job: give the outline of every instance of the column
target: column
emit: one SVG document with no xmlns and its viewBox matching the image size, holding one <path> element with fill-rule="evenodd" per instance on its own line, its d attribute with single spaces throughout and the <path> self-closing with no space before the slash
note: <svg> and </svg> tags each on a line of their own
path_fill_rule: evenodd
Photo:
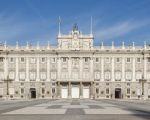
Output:
<svg viewBox="0 0 150 120">
<path fill-rule="evenodd" d="M 57 77 L 59 81 L 61 77 L 61 57 L 58 57 L 57 60 Z"/>
<path fill-rule="evenodd" d="M 26 81 L 29 81 L 29 57 L 26 57 Z"/>
<path fill-rule="evenodd" d="M 122 81 L 125 81 L 125 59 L 126 58 L 122 57 Z"/>
<path fill-rule="evenodd" d="M 71 98 L 71 82 L 69 80 L 68 85 L 68 98 Z"/>
<path fill-rule="evenodd" d="M 71 66 L 72 62 L 71 64 L 71 58 L 69 56 L 68 61 L 68 75 L 69 79 L 72 79 L 71 72 Z"/>
<path fill-rule="evenodd" d="M 36 80 L 39 81 L 40 81 L 39 74 L 39 55 L 37 58 L 37 75 Z"/>
<path fill-rule="evenodd" d="M 94 96 L 94 82 L 91 82 L 91 89 L 90 87 L 91 91 L 90 89 L 90 96 L 92 100 Z"/>
<path fill-rule="evenodd" d="M 105 58 L 101 57 L 101 81 L 104 81 L 104 59 Z"/>
<path fill-rule="evenodd" d="M 57 91 L 57 97 L 60 98 L 61 96 L 60 90 L 61 92 L 60 87 L 60 82 L 58 82 Z"/>
<path fill-rule="evenodd" d="M 50 60 L 48 56 L 47 59 L 47 81 L 50 81 Z"/>
<path fill-rule="evenodd" d="M 114 81 L 115 80 L 114 75 L 114 58 L 113 56 L 111 62 L 112 66 L 112 70 L 111 74 L 112 72 L 111 77 L 112 79 L 110 80 Z"/>
<path fill-rule="evenodd" d="M 80 84 L 80 98 L 83 98 L 83 86 L 81 81 Z"/>
<path fill-rule="evenodd" d="M 83 59 L 84 58 L 80 57 L 80 63 L 79 61 L 80 67 L 80 72 L 79 70 L 80 74 L 80 78 L 82 81 L 83 77 Z"/>
<path fill-rule="evenodd" d="M 94 81 L 93 74 L 93 58 L 91 56 L 90 63 L 90 80 Z"/>
<path fill-rule="evenodd" d="M 19 76 L 18 71 L 18 57 L 16 57 L 16 76 L 15 81 L 19 81 L 19 77 L 18 79 Z"/>
<path fill-rule="evenodd" d="M 135 57 L 133 57 L 132 64 L 132 80 L 133 82 L 136 81 L 135 76 Z"/>
<path fill-rule="evenodd" d="M 8 76 L 8 58 L 9 57 L 5 56 L 4 61 L 4 76 L 5 78 L 4 79 L 6 80 Z"/>
<path fill-rule="evenodd" d="M 144 79 L 147 79 L 147 59 L 148 58 L 144 57 L 144 62 L 143 60 L 144 64 L 143 62 L 144 66 L 144 69 L 143 67 L 144 73 Z"/>
</svg>

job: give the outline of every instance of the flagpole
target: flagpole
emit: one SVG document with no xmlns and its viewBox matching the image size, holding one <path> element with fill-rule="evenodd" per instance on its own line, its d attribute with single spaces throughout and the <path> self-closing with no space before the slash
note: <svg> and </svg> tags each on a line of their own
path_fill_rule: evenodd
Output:
<svg viewBox="0 0 150 120">
<path fill-rule="evenodd" d="M 91 18 L 91 30 L 90 31 L 92 36 L 93 32 L 92 30 L 93 28 L 92 29 L 93 25 L 92 15 Z"/>
<path fill-rule="evenodd" d="M 61 23 L 61 19 L 59 15 L 59 35 L 61 35 L 60 28 Z"/>
</svg>

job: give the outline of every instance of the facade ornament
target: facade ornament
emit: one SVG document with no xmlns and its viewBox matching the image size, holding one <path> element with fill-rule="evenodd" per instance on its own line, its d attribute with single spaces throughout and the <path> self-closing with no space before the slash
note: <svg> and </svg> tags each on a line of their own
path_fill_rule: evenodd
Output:
<svg viewBox="0 0 150 120">
<path fill-rule="evenodd" d="M 7 42 L 5 40 L 4 45 L 5 50 L 7 47 Z"/>
<path fill-rule="evenodd" d="M 47 45 L 47 49 L 50 49 L 50 41 L 48 41 Z"/>
<path fill-rule="evenodd" d="M 78 26 L 76 22 L 73 27 L 73 31 L 78 31 Z"/>
<path fill-rule="evenodd" d="M 104 46 L 102 41 L 101 44 L 101 49 L 104 49 Z"/>
<path fill-rule="evenodd" d="M 19 47 L 18 40 L 16 43 L 16 49 L 20 48 Z"/>
<path fill-rule="evenodd" d="M 132 48 L 135 49 L 135 44 L 136 43 L 132 42 Z"/>
<path fill-rule="evenodd" d="M 112 41 L 112 49 L 114 49 L 114 41 Z"/>
<path fill-rule="evenodd" d="M 39 41 L 37 41 L 37 49 L 39 49 Z"/>
<path fill-rule="evenodd" d="M 29 49 L 29 42 L 27 40 L 26 49 Z"/>
<path fill-rule="evenodd" d="M 146 41 L 144 41 L 144 49 L 148 48 L 147 47 Z"/>
<path fill-rule="evenodd" d="M 122 43 L 122 49 L 125 49 L 124 40 Z"/>
</svg>

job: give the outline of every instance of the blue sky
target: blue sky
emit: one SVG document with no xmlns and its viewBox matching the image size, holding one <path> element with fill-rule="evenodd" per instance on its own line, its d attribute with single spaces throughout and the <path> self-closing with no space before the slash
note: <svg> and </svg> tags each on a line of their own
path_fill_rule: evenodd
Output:
<svg viewBox="0 0 150 120">
<path fill-rule="evenodd" d="M 49 40 L 52 45 L 57 45 L 57 39 L 56 39 L 58 32 L 58 17 L 60 16 L 62 21 L 61 28 L 61 32 L 64 34 L 68 34 L 72 27 L 74 23 L 78 24 L 79 28 L 82 33 L 86 34 L 90 33 L 90 21 L 91 15 L 93 18 L 93 32 L 95 39 L 93 44 L 98 45 L 103 41 L 105 45 L 110 45 L 111 41 L 115 41 L 115 45 L 121 45 L 121 42 L 124 41 L 126 45 L 130 45 L 134 41 L 136 45 L 143 45 L 144 40 L 150 45 L 150 0 L 0 0 L 0 41 L 2 42 L 7 41 L 8 44 L 14 45 L 17 40 L 20 45 L 25 45 L 27 41 L 35 45 L 38 40 L 41 45 L 45 45 Z"/>
</svg>

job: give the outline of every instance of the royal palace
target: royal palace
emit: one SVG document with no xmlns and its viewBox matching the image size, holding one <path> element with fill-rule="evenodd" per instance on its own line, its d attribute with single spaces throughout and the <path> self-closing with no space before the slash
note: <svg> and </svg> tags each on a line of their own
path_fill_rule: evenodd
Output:
<svg viewBox="0 0 150 120">
<path fill-rule="evenodd" d="M 23 46 L 19 46 L 17 42 L 15 46 L 10 46 L 5 43 L 0 45 L 0 99 L 30 99 L 34 98 L 39 99 L 74 99 L 72 98 L 81 99 L 150 99 L 150 47 L 145 41 L 143 45 L 139 46 L 134 45 L 134 41 L 131 46 L 126 46 L 123 41 L 121 46 L 115 46 L 112 41 L 112 45 L 108 46 L 103 45 L 103 41 L 100 46 L 94 46 L 93 43 L 94 37 L 92 33 L 85 35 L 80 32 L 77 25 L 74 25 L 70 33 L 66 35 L 59 33 L 57 37 L 58 42 L 58 46 L 53 46 L 49 43 L 45 46 L 40 46 L 37 41 L 37 45 L 32 46 L 27 41 L 27 45 Z"/>
</svg>

